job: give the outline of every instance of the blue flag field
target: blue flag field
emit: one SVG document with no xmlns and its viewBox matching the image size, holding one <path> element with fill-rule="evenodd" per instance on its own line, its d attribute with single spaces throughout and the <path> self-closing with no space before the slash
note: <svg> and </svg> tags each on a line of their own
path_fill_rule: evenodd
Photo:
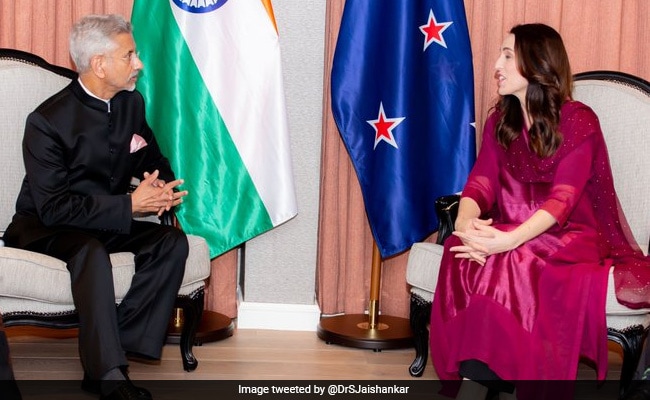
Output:
<svg viewBox="0 0 650 400">
<path fill-rule="evenodd" d="M 347 0 L 345 6 L 334 56 L 331 80 L 333 115 L 358 177 L 371 230 L 383 259 L 407 250 L 413 243 L 424 239 L 436 231 L 438 223 L 434 208 L 436 197 L 461 191 L 475 159 L 475 145 L 473 75 L 471 48 L 463 1 L 459 0 Z"/>
</svg>

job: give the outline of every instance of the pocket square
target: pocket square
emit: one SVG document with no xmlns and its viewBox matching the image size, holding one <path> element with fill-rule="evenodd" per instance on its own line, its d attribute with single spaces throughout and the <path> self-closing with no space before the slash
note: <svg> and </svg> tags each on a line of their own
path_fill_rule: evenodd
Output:
<svg viewBox="0 0 650 400">
<path fill-rule="evenodd" d="M 143 148 L 148 145 L 147 144 L 146 140 L 139 135 L 137 134 L 133 134 L 130 144 L 130 153 L 134 153 Z"/>
</svg>

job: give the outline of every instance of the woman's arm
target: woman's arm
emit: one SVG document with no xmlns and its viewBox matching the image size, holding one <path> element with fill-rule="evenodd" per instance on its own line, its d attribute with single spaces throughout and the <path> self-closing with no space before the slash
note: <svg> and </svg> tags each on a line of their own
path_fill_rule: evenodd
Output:
<svg viewBox="0 0 650 400">
<path fill-rule="evenodd" d="M 550 192 L 547 198 L 531 216 L 516 228 L 510 231 L 502 231 L 491 226 L 492 221 L 472 220 L 464 231 L 457 231 L 452 233 L 462 239 L 463 245 L 449 249 L 458 253 L 455 257 L 472 259 L 483 265 L 487 256 L 494 254 L 512 250 L 542 234 L 556 224 L 563 225 L 575 207 L 591 175 L 591 166 L 595 149 L 595 141 L 592 136 L 579 144 L 559 161 Z"/>
<path fill-rule="evenodd" d="M 512 250 L 543 233 L 553 226 L 557 221 L 549 212 L 539 209 L 528 219 L 512 231 L 502 231 L 491 226 L 492 220 L 479 220 L 477 219 L 469 221 L 468 228 L 464 231 L 456 231 L 452 233 L 463 241 L 463 245 L 450 248 L 450 250 L 456 252 L 456 258 L 469 258 L 484 266 L 487 256 Z"/>
</svg>

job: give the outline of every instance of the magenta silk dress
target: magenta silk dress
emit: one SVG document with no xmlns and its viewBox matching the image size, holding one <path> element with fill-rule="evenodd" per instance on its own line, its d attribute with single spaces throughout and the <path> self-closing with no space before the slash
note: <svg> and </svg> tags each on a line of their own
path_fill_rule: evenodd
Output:
<svg viewBox="0 0 650 400">
<path fill-rule="evenodd" d="M 498 115 L 493 112 L 486 122 L 481 150 L 462 195 L 473 199 L 494 221 L 493 226 L 506 231 L 515 228 L 540 208 L 549 212 L 558 222 L 546 232 L 511 251 L 489 256 L 484 267 L 464 259 L 456 259 L 448 249 L 461 243 L 457 237 L 451 235 L 446 241 L 433 303 L 430 329 L 432 362 L 440 379 L 459 379 L 458 370 L 460 361 L 471 359 L 483 361 L 501 378 L 507 380 L 572 380 L 576 378 L 579 359 L 582 355 L 596 363 L 598 379 L 605 379 L 607 364 L 607 349 L 605 309 L 608 268 L 614 263 L 618 299 L 622 303 L 635 308 L 649 306 L 650 263 L 634 241 L 618 205 L 605 143 L 597 117 L 591 109 L 580 102 L 570 101 L 562 105 L 559 129 L 563 136 L 563 143 L 553 156 L 541 159 L 528 149 L 528 134 L 526 130 L 505 149 L 496 142 L 495 131 Z"/>
</svg>

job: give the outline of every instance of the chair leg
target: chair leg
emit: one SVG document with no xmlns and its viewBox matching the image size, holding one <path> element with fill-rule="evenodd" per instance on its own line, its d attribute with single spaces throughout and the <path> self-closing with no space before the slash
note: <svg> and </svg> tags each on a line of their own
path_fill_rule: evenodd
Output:
<svg viewBox="0 0 650 400">
<path fill-rule="evenodd" d="M 609 328 L 608 331 L 608 339 L 615 342 L 620 345 L 623 351 L 623 359 L 619 387 L 619 395 L 621 398 L 629 388 L 631 383 L 641 355 L 643 340 L 646 332 L 642 326 L 636 325 L 621 331 Z"/>
<path fill-rule="evenodd" d="M 416 355 L 414 360 L 409 368 L 410 375 L 414 377 L 420 377 L 423 373 L 428 359 L 429 345 L 429 332 L 427 328 L 430 321 L 431 309 L 431 303 L 424 300 L 415 294 L 411 294 L 410 309 L 410 324 L 414 339 L 414 344 Z"/>
<path fill-rule="evenodd" d="M 179 343 L 184 370 L 190 372 L 196 369 L 198 365 L 198 361 L 193 354 L 192 348 L 195 342 L 196 334 L 202 316 L 204 305 L 204 292 L 202 288 L 199 292 L 190 296 L 178 296 L 176 302 L 176 306 L 183 309 L 183 313 L 184 321 Z"/>
</svg>

